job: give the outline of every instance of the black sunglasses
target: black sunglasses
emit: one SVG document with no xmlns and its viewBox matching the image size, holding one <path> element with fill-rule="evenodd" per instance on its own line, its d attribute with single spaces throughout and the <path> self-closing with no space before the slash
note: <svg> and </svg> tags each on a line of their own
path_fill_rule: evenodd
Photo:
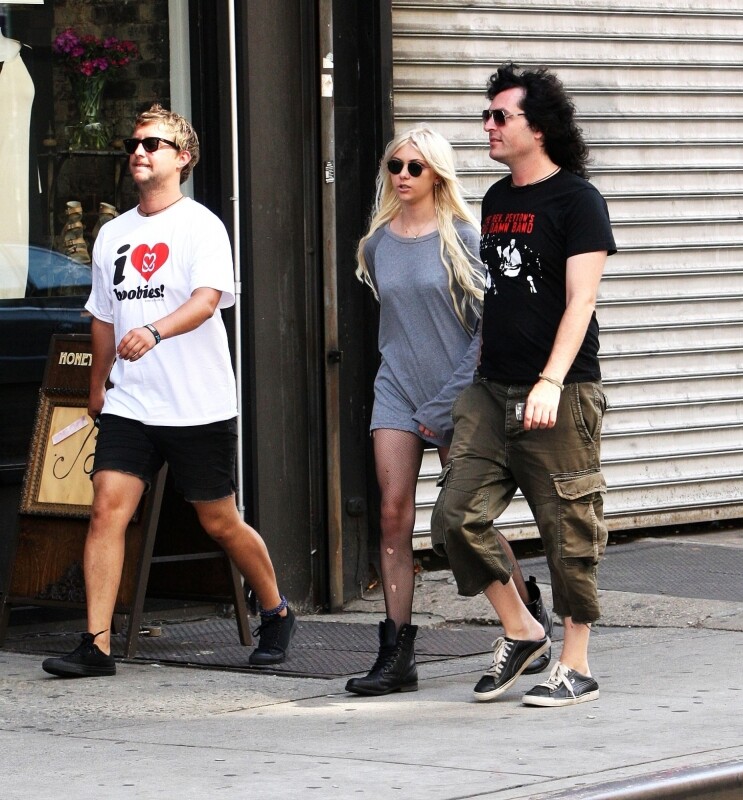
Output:
<svg viewBox="0 0 743 800">
<path fill-rule="evenodd" d="M 485 125 L 491 117 L 496 126 L 503 127 L 511 117 L 525 116 L 525 113 L 510 114 L 502 109 L 486 109 L 482 111 L 482 120 Z"/>
<path fill-rule="evenodd" d="M 423 171 L 428 166 L 416 161 L 409 161 L 406 166 L 411 177 L 416 178 L 420 177 Z M 387 167 L 390 173 L 394 175 L 400 174 L 405 164 L 402 160 L 395 158 L 390 158 L 387 163 Z"/>
<path fill-rule="evenodd" d="M 140 143 L 148 154 L 154 152 L 159 149 L 160 143 L 168 145 L 177 150 L 182 149 L 174 142 L 161 137 L 151 136 L 140 139 L 138 138 L 127 138 L 123 140 L 124 149 L 126 153 L 130 155 L 134 154 Z"/>
</svg>

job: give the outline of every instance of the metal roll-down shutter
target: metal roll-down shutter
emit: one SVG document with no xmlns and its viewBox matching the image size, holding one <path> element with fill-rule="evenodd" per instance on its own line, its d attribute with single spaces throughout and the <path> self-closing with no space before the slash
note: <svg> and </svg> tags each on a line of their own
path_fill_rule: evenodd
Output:
<svg viewBox="0 0 743 800">
<path fill-rule="evenodd" d="M 486 106 L 485 89 L 489 74 L 503 61 L 512 60 L 524 67 L 546 65 L 560 76 L 573 97 L 592 154 L 591 179 L 608 200 L 619 253 L 608 260 L 597 312 L 601 329 L 601 363 L 610 409 L 605 418 L 602 446 L 603 466 L 609 488 L 604 506 L 611 530 L 739 517 L 743 515 L 743 111 L 743 11 L 723 0 L 694 3 L 657 0 L 652 10 L 617 2 L 475 2 L 398 0 L 393 3 L 394 114 L 396 131 L 426 121 L 453 141 L 462 178 L 477 213 L 483 193 L 505 170 L 489 158 L 478 112 Z M 430 511 L 437 494 L 438 459 L 435 452 L 426 452 L 417 493 L 416 548 L 428 547 Z M 511 539 L 536 535 L 532 514 L 519 494 L 498 524 Z"/>
</svg>

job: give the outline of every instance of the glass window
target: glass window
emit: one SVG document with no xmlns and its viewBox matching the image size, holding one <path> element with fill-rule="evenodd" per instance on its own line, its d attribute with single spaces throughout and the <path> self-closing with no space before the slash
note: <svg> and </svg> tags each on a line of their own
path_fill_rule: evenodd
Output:
<svg viewBox="0 0 743 800">
<path fill-rule="evenodd" d="M 130 178 L 121 139 L 130 134 L 135 115 L 152 101 L 170 106 L 169 0 L 97 0 L 96 4 L 83 0 L 17 0 L 0 4 L 0 255 L 0 481 L 20 482 L 28 453 L 38 396 L 53 333 L 88 333 L 91 316 L 83 309 L 91 288 L 91 255 L 99 227 L 136 204 L 136 193 Z"/>
</svg>

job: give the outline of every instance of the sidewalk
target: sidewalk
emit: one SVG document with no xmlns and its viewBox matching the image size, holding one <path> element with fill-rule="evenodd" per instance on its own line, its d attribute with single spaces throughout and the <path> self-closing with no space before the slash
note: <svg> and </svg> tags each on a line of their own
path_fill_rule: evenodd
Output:
<svg viewBox="0 0 743 800">
<path fill-rule="evenodd" d="M 743 575 L 738 573 L 740 592 L 728 598 L 659 596 L 655 584 L 643 592 L 602 591 L 604 618 L 592 637 L 591 664 L 602 691 L 598 701 L 560 710 L 523 707 L 519 697 L 539 679 L 524 677 L 502 698 L 490 704 L 472 703 L 472 688 L 489 661 L 488 656 L 471 656 L 421 664 L 419 692 L 378 698 L 360 698 L 344 693 L 345 678 L 297 678 L 131 663 L 120 664 L 116 678 L 63 681 L 44 675 L 37 656 L 0 651 L 0 751 L 3 768 L 0 796 L 4 800 L 45 800 L 62 796 L 111 799 L 302 798 L 475 798 L 506 800 L 585 796 L 608 783 L 681 769 L 739 762 L 743 772 L 743 674 Z M 423 573 L 416 591 L 416 622 L 427 625 L 467 625 L 494 619 L 484 598 L 458 599 L 447 573 Z M 743 531 L 662 540 L 682 543 L 687 552 L 690 592 L 702 554 L 726 559 L 743 553 Z M 324 620 L 377 622 L 379 600 L 373 597 L 351 603 L 347 612 Z M 723 574 L 699 576 L 710 597 L 717 597 Z M 607 554 L 627 552 L 622 544 Z"/>
</svg>

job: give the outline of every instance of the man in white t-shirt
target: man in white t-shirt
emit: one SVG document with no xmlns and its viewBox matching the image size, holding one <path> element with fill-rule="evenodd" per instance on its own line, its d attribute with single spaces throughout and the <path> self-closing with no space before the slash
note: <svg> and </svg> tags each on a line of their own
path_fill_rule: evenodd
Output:
<svg viewBox="0 0 743 800">
<path fill-rule="evenodd" d="M 94 498 L 84 557 L 88 628 L 76 650 L 64 657 L 46 659 L 41 667 L 49 673 L 65 677 L 113 676 L 117 669 L 110 651 L 110 627 L 123 567 L 125 530 L 152 478 L 166 461 L 177 489 L 193 504 L 202 527 L 226 551 L 258 598 L 261 608 L 260 642 L 248 660 L 257 666 L 283 662 L 295 628 L 295 616 L 279 591 L 270 556 L 260 535 L 242 520 L 235 502 L 235 465 L 237 445 L 237 399 L 227 337 L 219 310 L 235 303 L 230 241 L 222 222 L 205 207 L 182 195 L 180 188 L 199 159 L 199 141 L 190 124 L 180 116 L 155 105 L 136 119 L 133 138 L 124 140 L 130 171 L 139 191 L 139 205 L 102 227 L 93 249 L 93 288 L 86 307 L 92 315 L 92 364 L 88 412 L 100 425 L 93 472 Z"/>
</svg>

